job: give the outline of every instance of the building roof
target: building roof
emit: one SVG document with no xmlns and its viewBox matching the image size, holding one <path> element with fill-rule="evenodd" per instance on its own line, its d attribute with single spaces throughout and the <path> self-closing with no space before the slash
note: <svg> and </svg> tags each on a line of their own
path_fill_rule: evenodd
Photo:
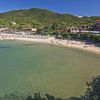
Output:
<svg viewBox="0 0 100 100">
<path fill-rule="evenodd" d="M 100 20 L 96 20 L 96 23 L 100 22 Z"/>
</svg>

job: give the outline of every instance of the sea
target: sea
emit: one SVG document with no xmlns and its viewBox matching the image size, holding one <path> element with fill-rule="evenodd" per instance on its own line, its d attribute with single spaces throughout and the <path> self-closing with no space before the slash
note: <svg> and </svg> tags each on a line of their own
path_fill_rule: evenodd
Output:
<svg viewBox="0 0 100 100">
<path fill-rule="evenodd" d="M 12 93 L 16 93 L 24 95 L 30 95 L 40 91 L 41 94 L 45 94 L 48 93 L 58 97 L 65 97 L 63 98 L 74 96 L 79 96 L 84 94 L 87 88 L 86 83 L 86 82 L 91 80 L 93 78 L 92 77 L 100 75 L 100 55 L 95 54 L 88 52 L 76 49 L 46 44 L 38 43 L 23 41 L 0 41 L 0 96 L 8 95 Z"/>
</svg>

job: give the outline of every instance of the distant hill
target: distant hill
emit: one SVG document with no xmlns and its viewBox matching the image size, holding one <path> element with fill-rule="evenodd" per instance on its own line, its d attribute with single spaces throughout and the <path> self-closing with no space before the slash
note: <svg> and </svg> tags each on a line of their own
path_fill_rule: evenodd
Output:
<svg viewBox="0 0 100 100">
<path fill-rule="evenodd" d="M 35 27 L 49 25 L 53 23 L 62 24 L 67 26 L 68 25 L 84 25 L 91 24 L 95 21 L 93 20 L 100 19 L 100 17 L 84 17 L 80 18 L 76 16 L 69 14 L 61 14 L 53 12 L 48 10 L 35 8 L 30 8 L 32 9 L 24 10 L 19 10 L 9 11 L 11 12 L 0 13 L 0 25 L 10 26 L 11 23 L 9 22 L 15 22 L 19 25 L 25 26 L 25 25 L 30 27 L 33 26 L 37 26 Z"/>
</svg>

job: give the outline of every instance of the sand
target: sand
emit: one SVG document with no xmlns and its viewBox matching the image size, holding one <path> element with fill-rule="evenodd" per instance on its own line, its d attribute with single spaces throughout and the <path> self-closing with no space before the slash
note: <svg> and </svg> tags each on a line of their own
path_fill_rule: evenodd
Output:
<svg viewBox="0 0 100 100">
<path fill-rule="evenodd" d="M 40 36 L 36 36 L 36 35 L 32 37 L 28 35 L 24 36 L 14 35 L 9 34 L 11 35 L 7 34 L 3 34 L 1 35 L 0 36 L 0 40 L 16 40 L 27 41 L 31 41 L 41 43 L 45 43 L 61 46 L 68 47 L 80 49 L 91 52 L 92 53 L 100 54 L 100 47 L 97 47 L 92 44 L 93 45 L 87 44 L 84 42 L 71 40 L 67 40 L 57 39 L 53 37 Z"/>
</svg>

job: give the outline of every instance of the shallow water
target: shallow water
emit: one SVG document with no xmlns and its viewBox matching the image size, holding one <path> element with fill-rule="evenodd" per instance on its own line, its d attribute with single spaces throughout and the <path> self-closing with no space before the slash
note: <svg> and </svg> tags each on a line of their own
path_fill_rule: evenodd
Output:
<svg viewBox="0 0 100 100">
<path fill-rule="evenodd" d="M 16 91 L 21 94 L 32 94 L 35 92 L 48 93 L 52 94 L 56 96 L 64 97 L 77 96 L 82 95 L 86 89 L 86 87 L 85 83 L 94 76 L 96 76 L 100 74 L 100 55 L 97 55 L 86 52 L 80 50 L 68 48 L 64 48 L 62 47 L 44 44 L 34 43 L 30 42 L 12 41 L 0 41 L 0 96 L 11 93 L 16 92 Z"/>
</svg>

